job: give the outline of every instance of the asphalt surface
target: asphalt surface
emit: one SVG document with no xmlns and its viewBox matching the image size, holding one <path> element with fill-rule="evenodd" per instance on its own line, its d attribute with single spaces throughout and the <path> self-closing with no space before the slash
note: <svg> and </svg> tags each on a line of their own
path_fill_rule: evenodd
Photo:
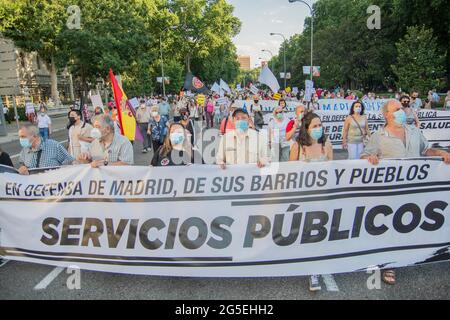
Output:
<svg viewBox="0 0 450 320">
<path fill-rule="evenodd" d="M 106 299 L 163 299 L 174 300 L 185 299 L 189 300 L 220 299 L 240 300 L 281 299 L 336 299 L 341 300 L 364 299 L 385 299 L 389 300 L 402 299 L 412 300 L 417 299 L 450 299 L 450 262 L 444 262 L 397 269 L 397 284 L 392 287 L 381 282 L 380 288 L 368 289 L 367 282 L 371 275 L 364 272 L 345 274 L 336 274 L 326 281 L 321 277 L 322 290 L 315 293 L 308 292 L 308 277 L 252 278 L 188 278 L 130 275 L 106 273 L 81 270 L 80 289 L 69 289 L 67 283 L 73 283 L 72 274 L 68 274 L 66 269 L 36 264 L 11 261 L 0 269 L 0 299 L 85 299 L 89 300 Z M 141 154 L 141 145 L 138 141 L 134 146 L 136 163 L 140 165 L 149 165 L 153 153 Z M 11 155 L 16 166 L 18 162 L 17 154 L 21 151 L 17 140 L 0 145 L 0 147 Z M 55 132 L 51 138 L 60 141 L 67 140 L 67 130 L 57 130 L 65 127 L 65 122 L 61 120 L 55 125 Z M 346 159 L 346 151 L 339 150 L 335 152 L 336 159 Z"/>
</svg>

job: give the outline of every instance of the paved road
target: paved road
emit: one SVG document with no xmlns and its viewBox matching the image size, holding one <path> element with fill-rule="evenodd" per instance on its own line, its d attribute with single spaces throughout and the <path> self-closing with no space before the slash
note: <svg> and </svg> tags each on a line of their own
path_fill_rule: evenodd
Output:
<svg viewBox="0 0 450 320">
<path fill-rule="evenodd" d="M 35 290 L 36 285 L 42 284 L 44 280 L 55 268 L 48 266 L 17 262 L 10 262 L 0 269 L 0 299 L 160 299 L 176 300 L 181 299 L 214 299 L 228 299 L 233 300 L 252 299 L 360 299 L 450 299 L 450 262 L 441 263 L 397 269 L 397 286 L 388 286 L 381 282 L 380 289 L 368 289 L 367 282 L 370 275 L 365 273 L 336 274 L 327 286 L 322 278 L 322 291 L 314 293 L 308 292 L 308 277 L 254 278 L 232 278 L 228 279 L 208 278 L 176 278 L 149 276 L 126 275 L 85 271 L 81 271 L 80 289 L 68 289 L 67 282 L 72 283 L 69 274 L 63 269 L 45 289 Z"/>
<path fill-rule="evenodd" d="M 80 289 L 68 290 L 67 283 L 70 276 L 65 269 L 35 264 L 12 261 L 0 269 L 0 299 L 174 299 L 230 299 L 234 300 L 249 299 L 402 299 L 450 299 L 450 262 L 403 268 L 397 271 L 398 285 L 388 286 L 382 283 L 380 288 L 368 290 L 367 281 L 370 275 L 365 273 L 338 274 L 326 279 L 322 279 L 322 292 L 310 293 L 308 289 L 308 277 L 299 277 L 227 279 L 207 278 L 177 278 L 113 274 L 88 271 L 81 271 Z M 139 144 L 134 145 L 136 163 L 140 165 L 149 165 L 152 153 L 142 155 Z M 19 153 L 20 149 L 17 141 L 0 146 L 12 155 Z M 52 138 L 63 142 L 67 137 L 67 130 L 55 132 Z M 336 158 L 345 159 L 346 153 L 342 151 L 336 151 Z M 18 157 L 13 158 L 16 165 Z"/>
</svg>

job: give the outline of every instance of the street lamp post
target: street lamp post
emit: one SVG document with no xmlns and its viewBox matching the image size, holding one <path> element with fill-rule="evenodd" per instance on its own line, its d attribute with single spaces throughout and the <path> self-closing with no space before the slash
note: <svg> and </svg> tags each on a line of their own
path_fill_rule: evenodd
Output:
<svg viewBox="0 0 450 320">
<path fill-rule="evenodd" d="M 280 33 L 270 33 L 271 36 L 277 35 L 282 37 L 284 40 L 284 51 L 283 49 L 284 55 L 284 88 L 286 88 L 286 46 L 287 44 L 286 39 L 284 35 Z"/>
<path fill-rule="evenodd" d="M 163 58 L 162 43 L 162 36 L 164 32 L 170 29 L 175 29 L 179 26 L 174 25 L 176 26 L 171 26 L 163 30 L 160 35 L 160 49 L 161 63 L 162 79 L 163 97 L 167 96 L 166 95 L 165 90 L 165 83 L 164 66 Z"/>
<path fill-rule="evenodd" d="M 263 48 L 262 52 L 268 52 L 271 56 L 272 66 L 273 68 L 273 60 L 272 62 L 273 58 L 273 54 L 270 50 L 264 49 Z M 273 70 L 271 67 L 272 71 L 273 71 Z"/>
<path fill-rule="evenodd" d="M 311 20 L 311 47 L 310 66 L 310 79 L 312 82 L 313 78 L 313 29 L 314 21 L 313 10 L 312 6 L 303 0 L 289 0 L 289 3 L 300 2 L 308 6 L 309 10 L 310 10 Z"/>
</svg>

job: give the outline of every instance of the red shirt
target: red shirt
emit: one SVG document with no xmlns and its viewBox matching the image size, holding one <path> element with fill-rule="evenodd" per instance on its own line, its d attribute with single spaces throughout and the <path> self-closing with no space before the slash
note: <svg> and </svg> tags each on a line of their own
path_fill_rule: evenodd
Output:
<svg viewBox="0 0 450 320">
<path fill-rule="evenodd" d="M 291 131 L 295 123 L 295 120 L 291 119 L 293 120 L 290 120 L 286 127 L 286 132 L 287 132 Z"/>
</svg>

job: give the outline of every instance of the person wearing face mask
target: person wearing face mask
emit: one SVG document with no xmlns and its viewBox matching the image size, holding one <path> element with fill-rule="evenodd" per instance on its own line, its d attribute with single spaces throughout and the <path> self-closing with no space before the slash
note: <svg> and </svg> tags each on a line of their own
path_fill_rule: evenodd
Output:
<svg viewBox="0 0 450 320">
<path fill-rule="evenodd" d="M 333 160 L 333 149 L 331 143 L 324 133 L 323 127 L 319 116 L 313 112 L 309 112 L 304 116 L 298 137 L 296 139 L 295 143 L 292 144 L 290 154 L 290 161 L 321 162 Z M 309 291 L 317 291 L 321 290 L 320 281 L 320 275 L 311 275 L 309 281 Z"/>
<path fill-rule="evenodd" d="M 396 100 L 390 100 L 382 107 L 382 112 L 386 122 L 384 127 L 372 135 L 367 146 L 361 156 L 361 159 L 367 159 L 372 165 L 377 165 L 380 159 L 393 158 L 416 158 L 422 156 L 435 156 L 442 157 L 445 164 L 450 164 L 450 154 L 446 151 L 430 148 L 427 140 L 424 136 L 420 129 L 415 126 L 406 126 L 407 115 L 402 108 L 402 104 Z M 383 271 L 382 278 L 385 283 L 392 285 L 396 283 L 396 276 L 394 270 L 390 269 Z"/>
<path fill-rule="evenodd" d="M 20 128 L 18 133 L 19 137 L 19 141 L 22 148 L 19 160 L 20 166 L 18 172 L 23 175 L 29 175 L 28 169 L 58 167 L 64 165 L 69 165 L 75 160 L 60 143 L 51 139 L 43 140 L 40 135 L 37 126 L 30 124 L 26 124 Z"/>
<path fill-rule="evenodd" d="M 83 152 L 87 152 L 89 148 L 90 144 L 94 139 L 91 136 L 92 125 L 81 120 L 81 112 L 78 110 L 72 110 L 69 114 L 69 140 L 68 138 L 69 147 L 68 149 L 69 153 L 73 158 L 77 159 L 79 154 Z"/>
<path fill-rule="evenodd" d="M 255 99 L 254 102 L 255 103 L 251 105 L 251 112 L 253 115 L 254 120 L 253 120 L 255 127 L 256 130 L 259 131 L 263 128 L 264 122 L 264 120 L 261 106 L 258 99 Z"/>
<path fill-rule="evenodd" d="M 79 163 L 90 163 L 93 168 L 97 168 L 101 166 L 116 166 L 133 165 L 134 159 L 133 148 L 131 142 L 125 137 L 116 132 L 114 122 L 109 115 L 100 115 L 93 118 L 93 128 L 91 131 L 91 137 L 94 138 L 88 152 L 82 153 L 79 155 L 77 159 Z"/>
<path fill-rule="evenodd" d="M 450 164 L 450 154 L 442 150 L 430 148 L 427 140 L 419 128 L 415 126 L 407 126 L 406 121 L 407 117 L 399 101 L 395 100 L 388 100 L 382 108 L 382 112 L 386 122 L 384 127 L 372 135 L 361 156 L 362 159 L 366 159 L 373 164 L 378 164 L 379 159 L 390 158 L 416 158 L 422 156 L 435 156 L 442 157 L 446 164 Z"/>
<path fill-rule="evenodd" d="M 264 134 L 260 134 L 255 130 L 250 128 L 250 118 L 247 112 L 242 109 L 236 109 L 233 113 L 232 117 L 235 124 L 235 130 L 228 131 L 226 134 L 221 137 L 216 157 L 216 162 L 222 169 L 226 169 L 226 165 L 256 163 L 259 168 L 263 167 L 268 164 L 270 160 L 267 141 Z"/>
<path fill-rule="evenodd" d="M 286 141 L 290 141 L 293 139 L 295 140 L 298 135 L 299 135 L 301 126 L 302 120 L 307 111 L 305 105 L 301 104 L 296 107 L 295 112 L 295 118 L 290 120 L 286 127 Z"/>
<path fill-rule="evenodd" d="M 284 111 L 285 101 L 278 106 L 273 112 L 273 117 L 270 119 L 268 128 L 269 130 L 269 145 L 272 151 L 272 160 L 276 162 L 284 162 L 289 161 L 290 146 L 290 142 L 286 138 L 286 127 L 289 122 L 289 118 L 285 116 Z"/>
<path fill-rule="evenodd" d="M 163 144 L 155 153 L 150 164 L 153 166 L 179 166 L 193 164 L 195 159 L 200 159 L 201 164 L 201 156 L 199 152 L 192 149 L 188 139 L 187 131 L 181 123 L 172 123 L 168 128 L 169 133 L 166 137 Z"/>
<path fill-rule="evenodd" d="M 361 154 L 364 148 L 364 141 L 368 142 L 367 141 L 371 134 L 369 129 L 368 122 L 366 115 L 364 115 L 364 104 L 360 101 L 355 101 L 352 105 L 350 109 L 350 113 L 344 122 L 343 131 L 342 135 L 343 135 L 342 145 L 343 149 L 348 149 L 348 160 L 360 159 Z"/>
<path fill-rule="evenodd" d="M 418 91 L 412 91 L 410 97 L 410 107 L 415 110 L 419 110 L 423 105 L 422 101 L 419 97 L 419 95 Z"/>
<path fill-rule="evenodd" d="M 191 145 L 195 147 L 196 145 L 196 136 L 194 123 L 192 119 L 190 118 L 189 109 L 185 107 L 184 107 L 180 109 L 180 113 L 181 117 L 180 124 L 182 124 L 184 128 L 188 131 L 188 138 L 190 139 Z"/>
<path fill-rule="evenodd" d="M 148 125 L 147 133 L 151 136 L 152 148 L 156 152 L 163 143 L 166 137 L 167 133 L 167 125 L 168 119 L 164 116 L 159 114 L 157 106 L 153 106 L 151 110 L 151 117 L 150 121 Z"/>
<path fill-rule="evenodd" d="M 151 115 L 149 111 L 149 110 L 145 104 L 145 100 L 141 100 L 139 108 L 137 108 L 136 115 L 136 120 L 138 123 L 139 128 L 144 139 L 142 153 L 147 153 L 149 148 L 151 148 L 150 141 L 151 141 L 150 136 L 148 133 L 148 126 L 151 119 Z"/>
<path fill-rule="evenodd" d="M 406 115 L 406 124 L 410 126 L 415 126 L 420 129 L 420 123 L 415 110 L 410 106 L 410 99 L 409 97 L 405 95 L 400 98 L 400 102 L 402 106 L 402 108 Z"/>
<path fill-rule="evenodd" d="M 305 161 L 309 162 L 328 161 L 333 160 L 333 149 L 330 141 L 324 133 L 323 126 L 320 117 L 316 114 L 312 112 L 308 112 L 303 119 L 299 135 L 291 147 L 290 154 L 290 161 Z"/>
<path fill-rule="evenodd" d="M 43 141 L 46 141 L 49 137 L 51 133 L 51 120 L 49 116 L 47 115 L 46 110 L 43 106 L 39 112 L 37 118 L 37 123 L 41 137 L 42 137 Z"/>
</svg>

